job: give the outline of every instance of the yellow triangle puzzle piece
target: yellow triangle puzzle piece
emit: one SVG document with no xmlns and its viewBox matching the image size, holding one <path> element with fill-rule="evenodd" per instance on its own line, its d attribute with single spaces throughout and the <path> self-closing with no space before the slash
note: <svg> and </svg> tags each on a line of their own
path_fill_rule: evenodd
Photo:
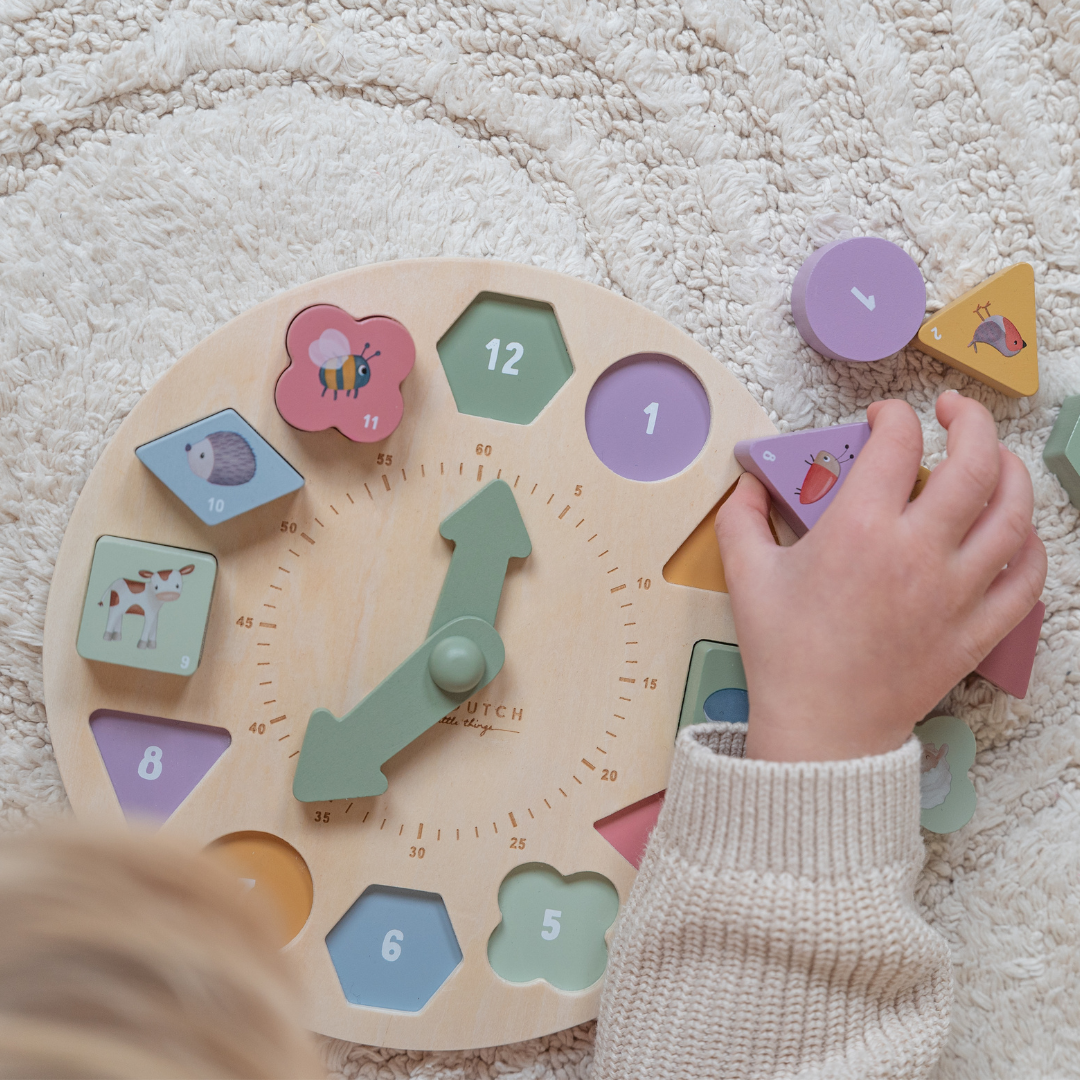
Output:
<svg viewBox="0 0 1080 1080">
<path fill-rule="evenodd" d="M 1030 264 L 1019 263 L 1001 271 L 934 314 L 921 327 L 913 344 L 922 351 L 1012 397 L 1030 396 L 1038 391 L 1038 372 L 1034 270 Z"/>
</svg>

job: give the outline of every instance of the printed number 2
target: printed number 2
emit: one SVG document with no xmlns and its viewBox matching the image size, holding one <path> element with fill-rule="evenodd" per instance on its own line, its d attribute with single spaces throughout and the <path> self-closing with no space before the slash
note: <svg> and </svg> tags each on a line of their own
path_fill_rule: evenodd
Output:
<svg viewBox="0 0 1080 1080">
<path fill-rule="evenodd" d="M 559 935 L 561 928 L 559 920 L 562 916 L 561 910 L 549 909 L 545 909 L 543 924 L 545 928 L 541 932 L 541 937 L 547 941 L 555 940 Z"/>
<path fill-rule="evenodd" d="M 138 766 L 138 775 L 145 780 L 156 780 L 161 774 L 163 766 L 162 761 L 163 752 L 159 746 L 148 746 L 145 750 L 144 755 Z"/>
<path fill-rule="evenodd" d="M 524 348 L 520 343 L 511 342 L 506 344 L 506 349 L 513 352 L 512 357 L 504 363 L 501 369 L 502 374 L 516 375 L 520 374 L 516 366 L 523 356 Z M 485 347 L 490 353 L 488 365 L 488 370 L 495 371 L 498 359 L 498 353 L 501 346 L 501 340 L 497 338 L 488 342 Z"/>
<path fill-rule="evenodd" d="M 401 947 L 400 942 L 403 942 L 404 936 L 402 931 L 398 930 L 389 930 L 383 940 L 381 952 L 383 959 L 389 962 L 394 962 L 401 956 Z"/>
<path fill-rule="evenodd" d="M 646 434 L 651 436 L 654 432 L 659 406 L 658 402 L 651 403 L 643 410 L 649 417 L 646 429 Z"/>
</svg>

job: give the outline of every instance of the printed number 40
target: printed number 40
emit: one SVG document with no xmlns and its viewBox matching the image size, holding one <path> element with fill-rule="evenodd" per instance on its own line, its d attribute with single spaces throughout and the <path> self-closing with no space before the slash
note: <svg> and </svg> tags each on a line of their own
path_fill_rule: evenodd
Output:
<svg viewBox="0 0 1080 1080">
<path fill-rule="evenodd" d="M 559 935 L 561 928 L 559 920 L 562 916 L 561 910 L 549 909 L 545 909 L 543 924 L 544 928 L 541 932 L 541 937 L 547 941 L 555 940 Z"/>
<path fill-rule="evenodd" d="M 514 353 L 502 366 L 501 373 L 512 375 L 520 374 L 516 366 L 523 356 L 524 350 L 523 346 L 515 341 L 506 344 L 506 349 Z M 488 364 L 488 371 L 495 371 L 502 340 L 496 338 L 488 342 L 485 348 L 489 350 L 490 356 Z"/>
</svg>

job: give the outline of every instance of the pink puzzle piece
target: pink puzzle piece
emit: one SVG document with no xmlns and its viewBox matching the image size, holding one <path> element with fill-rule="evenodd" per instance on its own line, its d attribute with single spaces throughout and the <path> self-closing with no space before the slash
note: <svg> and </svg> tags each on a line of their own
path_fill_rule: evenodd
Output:
<svg viewBox="0 0 1080 1080">
<path fill-rule="evenodd" d="M 665 791 L 661 791 L 594 823 L 596 830 L 625 858 L 638 870 L 643 857 L 648 839 L 655 826 L 664 801 Z"/>
<path fill-rule="evenodd" d="M 415 360 L 415 345 L 407 329 L 397 321 L 380 315 L 355 321 L 344 309 L 331 305 L 316 305 L 299 312 L 287 329 L 286 346 L 291 363 L 278 379 L 275 396 L 279 413 L 291 426 L 310 432 L 334 427 L 352 441 L 366 443 L 383 440 L 395 430 L 404 414 L 400 384 L 411 371 Z"/>
<path fill-rule="evenodd" d="M 1035 655 L 1045 613 L 1045 605 L 1040 600 L 1031 611 L 984 659 L 976 668 L 975 672 L 1010 695 L 1021 699 L 1025 697 L 1028 689 Z"/>
</svg>

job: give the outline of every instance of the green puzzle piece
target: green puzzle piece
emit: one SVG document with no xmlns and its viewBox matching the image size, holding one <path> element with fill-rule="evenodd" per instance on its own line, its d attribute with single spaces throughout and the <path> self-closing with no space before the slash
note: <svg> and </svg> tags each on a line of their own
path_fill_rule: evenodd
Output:
<svg viewBox="0 0 1080 1080">
<path fill-rule="evenodd" d="M 451 621 L 434 634 L 358 704 L 339 720 L 327 709 L 316 709 L 310 718 L 294 776 L 293 794 L 301 802 L 311 802 L 379 795 L 386 791 L 388 782 L 380 767 L 388 760 L 497 675 L 504 662 L 504 647 L 495 629 L 483 620 L 469 616 Z M 435 683 L 429 670 L 430 656 L 442 640 L 453 637 L 474 641 L 484 656 L 485 667 L 480 682 L 462 693 L 449 693 Z"/>
<path fill-rule="evenodd" d="M 968 774 L 976 757 L 976 740 L 969 727 L 958 717 L 938 716 L 915 725 L 914 733 L 924 745 L 920 776 L 921 825 L 930 831 L 941 834 L 958 830 L 970 820 L 976 807 L 976 792 Z"/>
<path fill-rule="evenodd" d="M 1043 452 L 1043 458 L 1049 469 L 1055 474 L 1074 506 L 1080 507 L 1080 395 L 1065 398 Z"/>
</svg>

